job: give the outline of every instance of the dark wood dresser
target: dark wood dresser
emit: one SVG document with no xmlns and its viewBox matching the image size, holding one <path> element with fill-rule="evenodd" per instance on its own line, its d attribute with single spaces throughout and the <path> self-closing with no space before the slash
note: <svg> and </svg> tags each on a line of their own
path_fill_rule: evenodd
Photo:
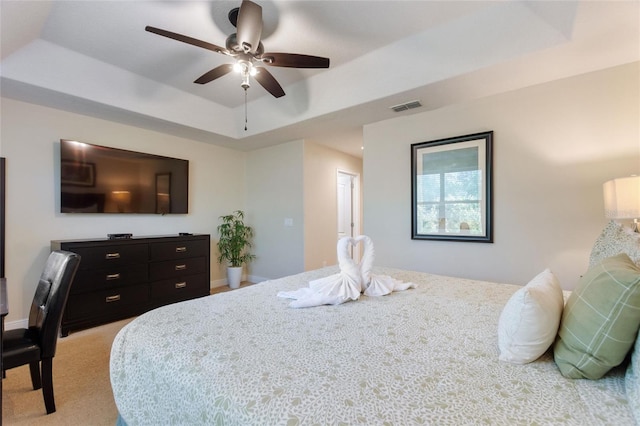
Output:
<svg viewBox="0 0 640 426">
<path fill-rule="evenodd" d="M 81 255 L 81 262 L 72 286 L 61 325 L 61 337 L 67 336 L 70 331 L 99 325 L 137 315 L 162 305 L 208 295 L 210 291 L 210 235 L 204 234 L 195 235 L 135 237 L 123 239 L 55 240 L 51 242 L 51 249 L 72 251 Z"/>
</svg>

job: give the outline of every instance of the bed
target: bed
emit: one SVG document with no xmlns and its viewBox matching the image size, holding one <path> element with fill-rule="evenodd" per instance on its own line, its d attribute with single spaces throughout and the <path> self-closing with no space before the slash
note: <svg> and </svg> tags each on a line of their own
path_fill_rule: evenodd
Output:
<svg viewBox="0 0 640 426">
<path fill-rule="evenodd" d="M 292 309 L 288 300 L 276 296 L 281 291 L 295 291 L 312 281 L 338 272 L 335 266 L 256 284 L 241 289 L 166 306 L 144 314 L 125 326 L 115 338 L 111 355 L 111 380 L 120 423 L 129 425 L 192 424 L 259 425 L 326 425 L 499 424 L 636 425 L 625 387 L 626 364 L 614 368 L 599 380 L 569 379 L 560 374 L 550 349 L 535 361 L 522 365 L 500 361 L 496 331 L 503 307 L 521 286 L 461 279 L 388 268 L 374 268 L 374 272 L 416 284 L 415 288 L 381 297 L 367 297 L 341 304 Z"/>
</svg>

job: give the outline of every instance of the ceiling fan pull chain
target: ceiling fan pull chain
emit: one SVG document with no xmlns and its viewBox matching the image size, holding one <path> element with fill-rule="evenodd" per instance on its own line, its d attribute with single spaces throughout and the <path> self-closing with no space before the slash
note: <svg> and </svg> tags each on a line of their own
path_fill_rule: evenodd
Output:
<svg viewBox="0 0 640 426">
<path fill-rule="evenodd" d="M 245 126 L 244 130 L 247 131 L 247 121 L 248 123 L 247 116 L 247 91 L 245 87 Z"/>
</svg>

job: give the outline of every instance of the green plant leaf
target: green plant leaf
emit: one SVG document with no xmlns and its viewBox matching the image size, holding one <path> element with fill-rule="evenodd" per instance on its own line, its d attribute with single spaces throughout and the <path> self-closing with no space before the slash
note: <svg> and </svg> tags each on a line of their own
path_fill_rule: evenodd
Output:
<svg viewBox="0 0 640 426">
<path fill-rule="evenodd" d="M 234 214 L 220 216 L 221 223 L 217 228 L 219 236 L 218 247 L 219 252 L 218 263 L 226 261 L 229 266 L 236 267 L 241 266 L 255 259 L 255 255 L 249 253 L 248 250 L 252 245 L 251 240 L 253 237 L 253 229 L 244 223 L 244 211 L 238 210 L 232 213 Z"/>
</svg>

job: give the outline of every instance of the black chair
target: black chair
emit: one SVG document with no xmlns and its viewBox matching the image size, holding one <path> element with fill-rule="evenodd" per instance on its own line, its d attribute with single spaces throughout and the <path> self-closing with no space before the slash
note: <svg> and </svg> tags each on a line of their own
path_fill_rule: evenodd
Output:
<svg viewBox="0 0 640 426">
<path fill-rule="evenodd" d="M 4 374 L 6 370 L 29 363 L 33 390 L 42 389 L 47 415 L 56 411 L 54 397 L 52 375 L 52 361 L 55 354 L 62 317 L 71 285 L 80 261 L 80 256 L 75 253 L 63 251 L 53 251 L 49 256 L 39 281 L 32 303 L 29 316 L 28 329 L 17 329 L 5 331 L 3 338 L 3 352 L 2 357 Z"/>
</svg>

